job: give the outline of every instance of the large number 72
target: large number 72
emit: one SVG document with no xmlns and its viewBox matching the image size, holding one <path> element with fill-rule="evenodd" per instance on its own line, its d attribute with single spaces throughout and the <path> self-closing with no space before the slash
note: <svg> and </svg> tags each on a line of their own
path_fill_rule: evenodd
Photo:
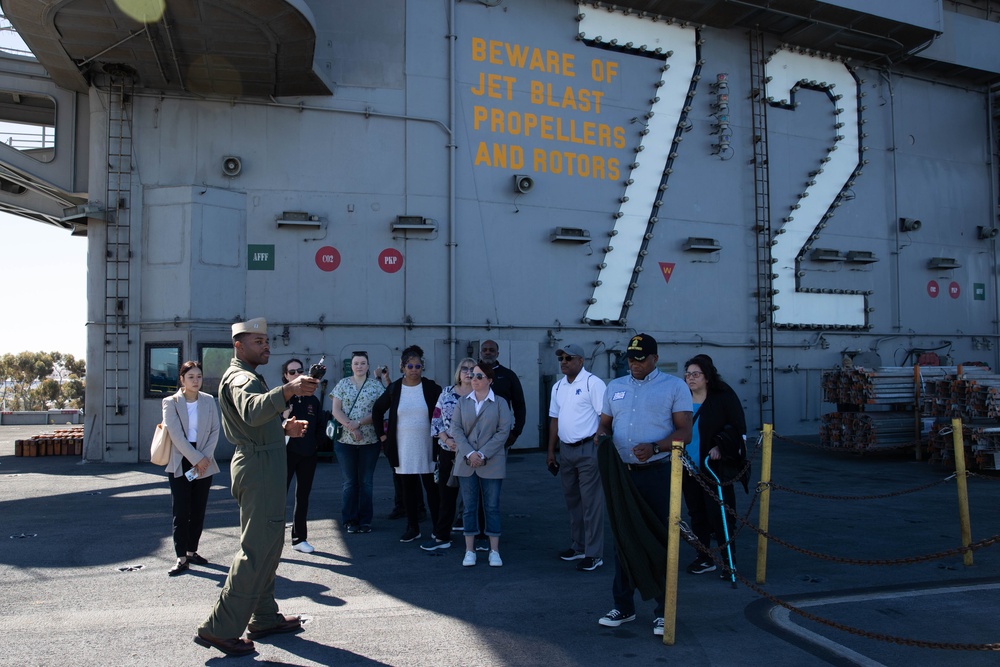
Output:
<svg viewBox="0 0 1000 667">
<path fill-rule="evenodd" d="M 641 256 L 649 233 L 651 212 L 659 208 L 668 193 L 660 188 L 664 167 L 676 157 L 675 148 L 692 78 L 698 67 L 697 32 L 676 25 L 608 11 L 591 11 L 580 15 L 580 31 L 587 43 L 608 43 L 646 45 L 650 50 L 668 43 L 670 68 L 663 68 L 657 94 L 652 98 L 642 140 L 626 184 L 609 245 L 584 320 L 596 323 L 617 323 L 624 319 L 638 272 L 642 270 Z M 808 178 L 791 215 L 786 216 L 774 237 L 772 276 L 775 325 L 862 326 L 866 323 L 865 295 L 799 290 L 798 260 L 824 225 L 845 183 L 853 178 L 859 161 L 859 101 L 856 80 L 842 63 L 784 50 L 774 53 L 767 65 L 768 91 L 787 91 L 788 99 L 774 103 L 794 110 L 794 92 L 803 86 L 826 91 L 836 110 L 831 149 Z"/>
</svg>

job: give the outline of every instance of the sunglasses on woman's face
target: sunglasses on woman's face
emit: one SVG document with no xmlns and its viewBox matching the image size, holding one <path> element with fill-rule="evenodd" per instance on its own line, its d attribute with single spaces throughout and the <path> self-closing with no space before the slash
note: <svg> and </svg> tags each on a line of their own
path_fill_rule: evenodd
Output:
<svg viewBox="0 0 1000 667">
<path fill-rule="evenodd" d="M 303 373 L 305 369 L 301 368 L 290 368 L 286 370 L 286 374 L 290 375 L 294 375 Z"/>
<path fill-rule="evenodd" d="M 482 380 L 486 378 L 486 376 L 482 373 L 474 373 L 473 375 L 472 373 L 472 378 L 478 380 Z"/>
<path fill-rule="evenodd" d="M 461 373 L 466 373 L 471 375 L 473 373 L 474 369 L 473 367 L 466 367 L 464 366 L 460 368 Z"/>
<path fill-rule="evenodd" d="M 406 368 L 410 370 L 418 370 L 423 368 L 422 364 L 408 364 L 407 363 Z"/>
</svg>

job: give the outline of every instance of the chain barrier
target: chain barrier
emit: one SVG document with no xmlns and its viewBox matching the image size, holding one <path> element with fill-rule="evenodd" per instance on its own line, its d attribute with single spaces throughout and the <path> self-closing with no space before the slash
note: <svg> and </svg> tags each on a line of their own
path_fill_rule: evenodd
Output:
<svg viewBox="0 0 1000 667">
<path fill-rule="evenodd" d="M 705 491 L 710 498 L 740 524 L 740 528 L 745 527 L 773 542 L 790 550 L 812 558 L 844 564 L 870 566 L 882 566 L 903 565 L 936 560 L 981 549 L 1000 541 L 1000 534 L 974 543 L 967 547 L 959 547 L 930 554 L 891 559 L 857 559 L 827 554 L 799 547 L 777 537 L 753 524 L 749 519 L 749 513 L 743 517 L 717 497 L 715 491 L 694 467 L 689 458 L 684 456 L 682 460 L 686 469 Z M 758 483 L 757 489 L 758 493 L 768 486 Z M 954 475 L 944 480 L 936 480 L 935 484 L 947 481 Z M 733 532 L 730 541 L 738 534 Z"/>
<path fill-rule="evenodd" d="M 743 576 L 738 569 L 729 570 L 728 565 L 718 557 L 719 549 L 706 548 L 691 531 L 688 525 L 682 521 L 678 523 L 683 539 L 700 553 L 707 555 L 724 574 L 723 578 L 729 579 L 731 575 L 756 594 L 767 599 L 774 604 L 812 621 L 847 633 L 866 638 L 901 645 L 922 648 L 971 651 L 1000 651 L 1000 643 L 980 644 L 926 641 L 873 632 L 850 626 L 813 614 L 797 607 L 771 594 L 751 580 Z"/>
<path fill-rule="evenodd" d="M 739 524 L 734 532 L 730 527 L 730 541 L 715 548 L 702 544 L 684 521 L 678 522 L 684 540 L 699 552 L 708 556 L 724 574 L 724 579 L 732 577 L 757 594 L 775 604 L 816 623 L 858 636 L 899 645 L 936 649 L 972 651 L 1000 651 L 1000 643 L 981 644 L 927 641 L 873 632 L 842 624 L 803 610 L 769 593 L 736 570 L 729 572 L 728 564 L 722 561 L 722 552 L 744 527 L 774 543 L 806 556 L 828 561 L 852 565 L 877 566 L 905 565 L 941 559 L 960 555 L 990 546 L 1000 541 L 1000 535 L 995 535 L 964 547 L 958 547 L 935 553 L 894 559 L 856 559 L 830 555 L 802 548 L 780 539 L 754 525 L 749 519 L 753 507 L 763 491 L 769 489 L 780 490 L 816 498 L 838 500 L 863 500 L 880 499 L 908 494 L 934 487 L 957 478 L 957 473 L 921 486 L 882 494 L 862 496 L 841 496 L 800 491 L 772 482 L 758 482 L 747 513 L 743 517 L 717 497 L 717 484 L 706 479 L 686 454 L 682 453 L 681 459 L 686 471 L 703 489 L 710 498 Z M 785 438 L 780 438 L 801 445 L 844 451 L 848 448 L 831 448 Z M 967 472 L 967 476 L 998 478 Z M 754 451 L 761 446 L 762 436 Z M 903 447 L 913 447 L 912 443 Z"/>
<path fill-rule="evenodd" d="M 685 470 L 718 505 L 725 507 L 726 511 L 735 515 L 735 510 L 724 504 L 717 497 L 716 488 L 718 484 L 713 480 L 709 480 L 694 463 L 683 448 L 679 448 L 678 451 Z M 754 491 L 747 509 L 743 517 L 738 517 L 740 523 L 737 527 L 729 526 L 729 539 L 714 549 L 720 552 L 735 541 L 744 526 L 750 524 L 749 518 L 760 496 L 760 485 L 758 484 Z M 761 447 L 762 435 L 758 440 L 757 447 Z M 751 458 L 748 454 L 748 463 Z"/>
<path fill-rule="evenodd" d="M 907 443 L 903 443 L 891 445 L 881 445 L 875 448 L 869 448 L 849 446 L 830 446 L 791 438 L 772 433 L 773 440 L 781 440 L 792 444 L 829 451 L 860 453 L 884 453 L 899 450 L 911 449 L 918 445 L 926 446 L 929 441 L 925 439 L 911 441 Z"/>
<path fill-rule="evenodd" d="M 870 500 L 881 499 L 905 495 L 927 489 L 951 481 L 957 477 L 957 472 L 943 479 L 934 481 L 920 486 L 902 490 L 880 494 L 851 496 L 843 495 L 822 494 L 804 491 L 791 488 L 772 481 L 768 484 L 761 482 L 758 483 L 758 488 L 769 488 L 773 490 L 777 490 L 784 491 L 798 495 L 821 499 L 836 500 Z"/>
</svg>

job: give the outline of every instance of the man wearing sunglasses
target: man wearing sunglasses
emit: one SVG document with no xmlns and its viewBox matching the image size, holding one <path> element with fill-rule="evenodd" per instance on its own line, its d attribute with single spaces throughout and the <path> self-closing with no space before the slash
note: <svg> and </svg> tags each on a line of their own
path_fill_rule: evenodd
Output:
<svg viewBox="0 0 1000 667">
<path fill-rule="evenodd" d="M 554 386 L 551 393 L 547 465 L 551 471 L 558 471 L 570 519 L 572 544 L 570 548 L 560 553 L 559 557 L 565 561 L 579 560 L 577 571 L 592 571 L 603 565 L 604 527 L 604 495 L 598 465 L 594 436 L 599 423 L 606 386 L 603 381 L 584 369 L 583 349 L 574 344 L 568 344 L 555 352 L 563 376 Z M 556 441 L 560 442 L 558 463 L 556 456 Z"/>
<path fill-rule="evenodd" d="M 664 635 L 664 618 L 666 553 L 665 538 L 669 515 L 670 479 L 669 459 L 673 440 L 685 443 L 691 440 L 693 408 L 690 390 L 683 381 L 658 369 L 658 346 L 656 340 L 646 334 L 639 334 L 631 338 L 626 351 L 630 375 L 612 380 L 606 389 L 600 422 L 595 441 L 610 435 L 612 439 L 599 453 L 602 477 L 605 483 L 606 499 L 616 539 L 616 570 L 612 590 L 615 607 L 599 620 L 601 626 L 617 627 L 636 618 L 634 596 L 637 587 L 655 598 L 653 633 L 658 636 Z M 631 521 L 616 521 L 615 516 L 630 516 Z M 614 448 L 609 455 L 608 445 Z M 643 504 L 632 493 L 643 499 Z"/>
</svg>

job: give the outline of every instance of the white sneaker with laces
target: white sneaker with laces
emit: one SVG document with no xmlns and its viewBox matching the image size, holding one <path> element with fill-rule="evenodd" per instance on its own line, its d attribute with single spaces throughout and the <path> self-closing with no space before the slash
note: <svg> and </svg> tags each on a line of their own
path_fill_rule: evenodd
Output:
<svg viewBox="0 0 1000 667">
<path fill-rule="evenodd" d="M 462 564 L 465 567 L 470 567 L 476 565 L 477 556 L 475 551 L 466 551 Z"/>
<path fill-rule="evenodd" d="M 503 563 L 499 553 L 496 551 L 491 550 L 489 553 L 489 565 L 492 567 L 502 567 Z"/>
<path fill-rule="evenodd" d="M 664 636 L 664 618 L 658 617 L 654 619 L 653 630 L 653 634 L 657 636 Z"/>
<path fill-rule="evenodd" d="M 310 553 L 314 552 L 314 548 L 306 541 L 302 541 L 293 545 L 292 544 L 292 549 L 299 552 L 304 553 Z"/>
</svg>

